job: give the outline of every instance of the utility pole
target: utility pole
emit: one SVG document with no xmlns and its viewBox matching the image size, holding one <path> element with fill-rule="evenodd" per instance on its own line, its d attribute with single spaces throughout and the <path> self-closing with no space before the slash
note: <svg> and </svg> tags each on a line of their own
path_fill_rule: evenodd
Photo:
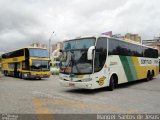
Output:
<svg viewBox="0 0 160 120">
<path fill-rule="evenodd" d="M 49 57 L 50 59 L 51 52 L 50 48 L 51 50 L 51 38 L 54 33 L 54 31 L 53 31 L 49 39 L 49 47 L 48 45 L 49 49 Z"/>
</svg>

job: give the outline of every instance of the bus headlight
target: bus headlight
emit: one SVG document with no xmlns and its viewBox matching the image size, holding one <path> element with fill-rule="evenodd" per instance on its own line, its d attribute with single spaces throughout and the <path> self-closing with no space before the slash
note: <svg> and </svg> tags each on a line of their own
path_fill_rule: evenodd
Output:
<svg viewBox="0 0 160 120">
<path fill-rule="evenodd" d="M 92 80 L 91 78 L 86 78 L 81 80 L 83 82 L 88 82 Z"/>
<path fill-rule="evenodd" d="M 29 75 L 26 73 L 25 72 L 24 77 L 27 77 Z"/>
</svg>

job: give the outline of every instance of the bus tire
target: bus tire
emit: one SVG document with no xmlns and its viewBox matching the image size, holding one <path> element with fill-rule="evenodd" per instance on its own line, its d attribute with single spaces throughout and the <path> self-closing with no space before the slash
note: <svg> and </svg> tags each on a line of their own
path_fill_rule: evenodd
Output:
<svg viewBox="0 0 160 120">
<path fill-rule="evenodd" d="M 151 74 L 152 78 L 150 79 L 153 79 L 155 75 L 155 73 L 153 69 L 152 72 L 152 76 Z"/>
<path fill-rule="evenodd" d="M 6 76 L 6 71 L 4 71 L 4 76 Z"/>
<path fill-rule="evenodd" d="M 152 75 L 151 75 L 150 71 L 148 71 L 146 80 L 147 82 L 151 80 L 152 79 Z"/>
<path fill-rule="evenodd" d="M 109 91 L 113 91 L 115 86 L 115 81 L 113 76 L 111 76 L 109 86 Z"/>
<path fill-rule="evenodd" d="M 5 71 L 5 76 L 9 76 L 8 73 L 8 71 Z"/>
</svg>

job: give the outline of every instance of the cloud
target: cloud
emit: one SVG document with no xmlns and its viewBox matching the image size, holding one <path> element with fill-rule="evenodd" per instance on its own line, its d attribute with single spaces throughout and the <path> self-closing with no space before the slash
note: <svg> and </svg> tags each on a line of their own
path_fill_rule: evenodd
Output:
<svg viewBox="0 0 160 120">
<path fill-rule="evenodd" d="M 11 0 L 0 0 L 0 17 L 1 15 L 0 24 L 0 52 L 4 52 L 26 46 L 34 42 L 40 42 L 48 44 L 48 40 L 52 32 L 55 31 L 55 33 L 52 38 L 52 42 L 61 41 L 83 35 L 93 35 L 112 30 L 114 33 L 118 33 L 125 34 L 126 32 L 137 33 L 141 35 L 143 39 L 149 39 L 159 34 L 160 28 L 159 22 L 160 16 L 160 11 L 159 7 L 160 1 L 158 0 L 96 0 L 69 0 L 71 1 L 63 0 L 44 0 L 46 1 L 38 0 L 14 0 L 14 2 Z"/>
</svg>

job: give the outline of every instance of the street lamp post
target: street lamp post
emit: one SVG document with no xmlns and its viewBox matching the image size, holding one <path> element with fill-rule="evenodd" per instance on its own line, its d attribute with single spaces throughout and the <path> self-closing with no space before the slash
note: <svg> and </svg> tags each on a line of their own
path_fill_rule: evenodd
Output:
<svg viewBox="0 0 160 120">
<path fill-rule="evenodd" d="M 50 59 L 51 51 L 50 49 L 51 45 L 51 38 L 54 33 L 54 31 L 53 31 L 49 39 L 49 57 Z"/>
</svg>

